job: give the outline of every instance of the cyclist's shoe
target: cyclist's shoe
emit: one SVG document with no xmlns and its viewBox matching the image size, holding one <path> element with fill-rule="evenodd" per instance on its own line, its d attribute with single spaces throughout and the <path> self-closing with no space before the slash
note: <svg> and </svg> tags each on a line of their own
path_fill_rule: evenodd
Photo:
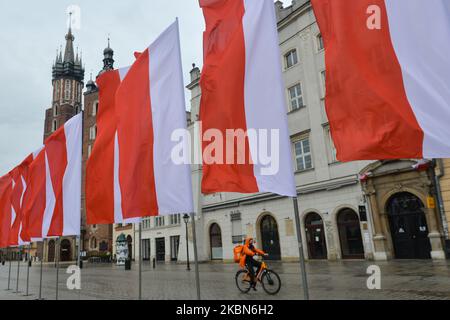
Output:
<svg viewBox="0 0 450 320">
<path fill-rule="evenodd" d="M 251 286 L 251 288 L 255 291 L 257 291 L 256 287 L 256 283 L 253 283 Z"/>
</svg>

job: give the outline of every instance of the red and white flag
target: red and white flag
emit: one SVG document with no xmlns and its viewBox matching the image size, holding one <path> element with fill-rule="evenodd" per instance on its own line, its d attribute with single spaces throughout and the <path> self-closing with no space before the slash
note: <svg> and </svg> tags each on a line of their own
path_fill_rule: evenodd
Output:
<svg viewBox="0 0 450 320">
<path fill-rule="evenodd" d="M 118 173 L 118 179 L 120 187 L 122 214 L 124 219 L 193 212 L 193 200 L 191 180 L 191 169 L 189 164 L 176 164 L 172 158 L 172 151 L 179 143 L 171 139 L 174 131 L 182 129 L 186 130 L 187 126 L 178 24 L 177 20 L 167 29 L 141 54 L 137 56 L 135 63 L 131 66 L 116 92 L 115 106 L 117 118 L 117 123 Z"/>
<path fill-rule="evenodd" d="M 0 248 L 7 248 L 9 245 L 9 237 L 12 221 L 12 210 L 11 199 L 13 186 L 12 185 L 12 177 L 8 174 L 0 178 Z"/>
<path fill-rule="evenodd" d="M 21 235 L 23 228 L 24 217 L 23 210 L 24 198 L 27 188 L 28 170 L 31 163 L 33 159 L 33 155 L 30 155 L 17 167 L 10 173 L 12 180 L 11 210 L 12 217 L 11 218 L 11 227 L 9 237 L 9 246 L 19 246 L 27 244 L 30 240 L 23 239 Z"/>
<path fill-rule="evenodd" d="M 76 236 L 80 234 L 81 214 L 81 190 L 82 116 L 80 113 L 68 121 L 45 141 L 42 151 L 34 153 L 34 159 L 29 168 L 28 173 L 29 193 L 24 204 L 25 227 L 24 236 L 34 241 L 38 241 L 48 237 L 71 236 Z"/>
<path fill-rule="evenodd" d="M 86 216 L 88 224 L 100 224 L 131 223 L 138 222 L 134 219 L 124 219 L 121 206 L 121 195 L 118 175 L 119 173 L 119 154 L 117 132 L 117 120 L 115 110 L 115 98 L 117 90 L 129 69 L 129 67 L 103 73 L 96 81 L 99 89 L 99 108 L 96 119 L 97 131 L 97 136 L 90 156 L 87 162 L 86 169 L 86 183 L 85 187 L 86 201 Z"/>
<path fill-rule="evenodd" d="M 419 0 L 311 0 L 325 44 L 326 70 L 326 108 L 332 135 L 337 151 L 337 158 L 342 161 L 409 158 L 450 158 L 450 2 L 446 0 L 423 1 Z"/>
<path fill-rule="evenodd" d="M 204 65 L 201 78 L 201 87 L 202 91 L 200 117 L 202 124 L 203 139 L 208 140 L 209 133 L 219 130 L 223 137 L 229 137 L 231 130 L 247 133 L 245 141 L 230 149 L 224 150 L 223 146 L 219 148 L 224 157 L 218 161 L 208 161 L 208 154 L 213 145 L 217 145 L 217 140 L 203 142 L 203 169 L 202 192 L 206 194 L 218 192 L 236 192 L 245 193 L 268 192 L 295 197 L 296 191 L 293 173 L 292 156 L 288 130 L 286 102 L 274 5 L 272 0 L 200 0 L 206 23 L 206 30 L 204 34 Z M 263 157 L 272 155 L 273 160 L 277 162 L 273 168 L 268 168 Z"/>
</svg>

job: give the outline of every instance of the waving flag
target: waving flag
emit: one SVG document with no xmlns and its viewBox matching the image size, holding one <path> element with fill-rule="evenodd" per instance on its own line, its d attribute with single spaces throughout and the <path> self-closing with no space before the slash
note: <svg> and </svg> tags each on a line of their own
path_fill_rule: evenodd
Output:
<svg viewBox="0 0 450 320">
<path fill-rule="evenodd" d="M 130 68 L 124 68 L 119 70 L 109 71 L 104 73 L 96 80 L 99 90 L 99 109 L 96 120 L 97 128 L 97 137 L 91 154 L 87 162 L 86 169 L 86 215 L 88 224 L 99 224 L 130 223 L 136 221 L 124 219 L 121 206 L 121 195 L 119 181 L 119 154 L 117 132 L 117 120 L 115 110 L 115 96 L 121 82 Z"/>
<path fill-rule="evenodd" d="M 176 164 L 171 157 L 172 150 L 179 143 L 172 141 L 172 135 L 175 130 L 186 129 L 187 125 L 179 37 L 178 20 L 167 29 L 141 54 L 136 55 L 137 59 L 123 79 L 116 93 L 115 105 L 117 118 L 117 144 L 119 151 L 118 163 L 119 169 L 118 179 L 120 187 L 123 218 L 127 219 L 151 216 L 193 212 L 193 202 L 190 164 Z"/>
<path fill-rule="evenodd" d="M 12 221 L 12 204 L 11 200 L 12 190 L 12 179 L 9 174 L 0 178 L 0 248 L 7 248 L 9 245 L 9 237 Z"/>
<path fill-rule="evenodd" d="M 419 0 L 311 0 L 324 39 L 326 62 L 326 108 L 333 139 L 336 146 L 338 159 L 343 161 L 358 160 L 413 158 L 435 158 L 450 157 L 450 2 L 446 0 L 423 1 Z"/>
<path fill-rule="evenodd" d="M 30 155 L 17 167 L 11 172 L 11 176 L 13 180 L 13 186 L 11 198 L 12 212 L 12 223 L 9 236 L 9 246 L 20 246 L 28 243 L 22 238 L 21 235 L 23 228 L 24 216 L 23 212 L 24 196 L 27 189 L 28 170 L 31 163 L 33 159 L 33 155 Z"/>
<path fill-rule="evenodd" d="M 228 135 L 229 130 L 248 133 L 241 145 L 222 152 L 227 159 L 234 157 L 233 161 L 206 162 L 204 155 L 202 193 L 229 192 L 254 193 L 259 192 L 270 192 L 287 196 L 296 196 L 292 164 L 292 156 L 287 125 L 287 113 L 275 13 L 273 0 L 200 0 L 206 23 L 206 30 L 204 34 L 204 66 L 200 83 L 202 91 L 200 117 L 202 123 L 203 137 L 214 130 L 219 130 L 224 138 Z M 260 153 L 264 149 L 279 161 L 277 168 L 271 173 L 264 172 L 265 167 Z M 205 141 L 203 145 L 203 152 L 208 151 L 217 141 Z M 238 156 L 245 156 L 245 161 L 238 161 Z M 249 135 L 250 131 L 256 132 L 256 138 Z M 246 149 L 239 155 L 238 147 Z"/>
</svg>

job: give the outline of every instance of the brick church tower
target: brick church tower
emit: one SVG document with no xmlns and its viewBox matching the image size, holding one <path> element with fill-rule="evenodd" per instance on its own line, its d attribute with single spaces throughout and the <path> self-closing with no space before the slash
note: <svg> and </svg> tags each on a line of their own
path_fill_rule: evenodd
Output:
<svg viewBox="0 0 450 320">
<path fill-rule="evenodd" d="M 84 69 L 82 65 L 82 60 L 78 53 L 75 54 L 73 45 L 75 37 L 73 35 L 70 26 L 68 32 L 65 37 L 66 41 L 64 56 L 62 50 L 57 54 L 55 62 L 52 69 L 52 82 L 53 90 L 51 107 L 47 109 L 45 115 L 44 136 L 44 140 L 71 118 L 82 111 L 82 92 L 84 85 Z M 74 261 L 77 256 L 77 246 L 75 237 L 65 237 L 60 239 L 60 261 Z M 43 259 L 50 262 L 55 261 L 57 245 L 54 239 L 48 239 L 42 243 L 37 244 L 38 257 L 43 253 Z"/>
<path fill-rule="evenodd" d="M 44 140 L 67 121 L 82 110 L 82 92 L 84 85 L 84 69 L 82 65 L 82 60 L 77 53 L 74 52 L 74 37 L 70 27 L 65 38 L 66 44 L 64 54 L 60 51 L 57 55 L 55 62 L 52 69 L 52 83 L 53 87 L 52 106 L 46 110 L 44 133 Z"/>
</svg>

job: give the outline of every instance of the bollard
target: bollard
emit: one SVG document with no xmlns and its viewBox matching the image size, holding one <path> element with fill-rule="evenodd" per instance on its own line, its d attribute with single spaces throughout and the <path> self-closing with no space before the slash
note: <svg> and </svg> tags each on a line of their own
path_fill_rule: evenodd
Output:
<svg viewBox="0 0 450 320">
<path fill-rule="evenodd" d="M 156 258 L 153 258 L 153 269 L 157 268 L 156 267 Z"/>
</svg>

